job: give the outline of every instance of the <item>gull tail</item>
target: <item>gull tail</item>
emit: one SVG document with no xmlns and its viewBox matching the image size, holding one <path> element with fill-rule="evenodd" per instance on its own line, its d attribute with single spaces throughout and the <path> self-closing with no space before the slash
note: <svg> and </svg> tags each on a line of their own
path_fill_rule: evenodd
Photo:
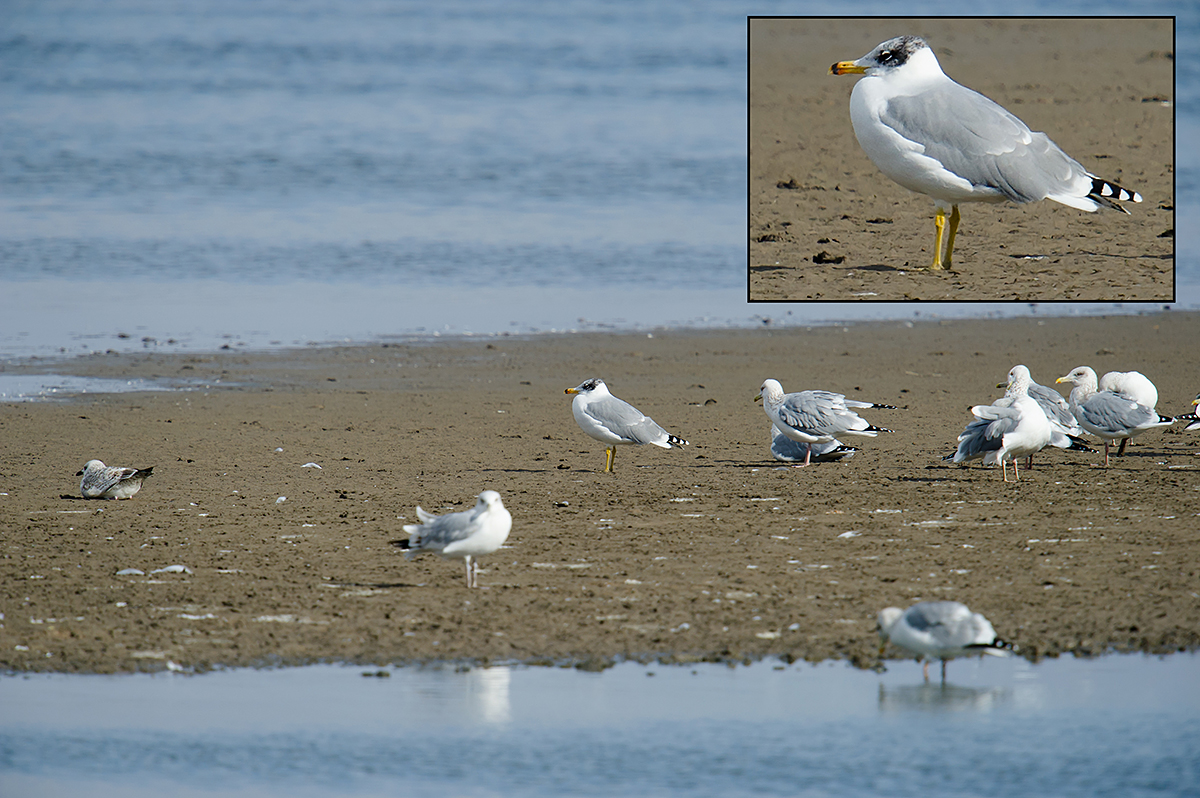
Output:
<svg viewBox="0 0 1200 798">
<path fill-rule="evenodd" d="M 1118 204 L 1118 201 L 1142 202 L 1141 195 L 1115 184 L 1090 175 L 1092 179 L 1092 190 L 1085 196 L 1098 204 L 1129 214 L 1128 210 Z"/>
<path fill-rule="evenodd" d="M 689 442 L 676 436 L 668 434 L 667 442 L 670 446 L 681 447 L 689 445 Z"/>
<path fill-rule="evenodd" d="M 1085 440 L 1076 436 L 1067 435 L 1070 441 L 1070 445 L 1066 449 L 1070 451 L 1095 452 L 1096 450 L 1089 448 Z"/>
<path fill-rule="evenodd" d="M 985 644 L 981 643 L 968 645 L 965 648 L 977 651 L 982 654 L 986 654 L 994 656 L 1007 656 L 1018 651 L 1019 647 L 1013 643 L 997 637 L 991 643 Z"/>
</svg>

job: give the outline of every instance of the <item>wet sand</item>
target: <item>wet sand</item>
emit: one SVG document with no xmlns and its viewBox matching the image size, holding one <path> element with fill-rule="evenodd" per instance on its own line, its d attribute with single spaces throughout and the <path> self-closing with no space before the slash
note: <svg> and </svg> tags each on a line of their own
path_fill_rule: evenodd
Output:
<svg viewBox="0 0 1200 798">
<path fill-rule="evenodd" d="M 1170 20 L 1089 19 L 929 20 L 766 20 L 751 23 L 750 68 L 749 296 L 753 300 L 929 300 L 1128 301 L 1169 300 L 1174 296 L 1173 44 Z M 934 244 L 933 202 L 884 178 L 858 145 L 849 118 L 849 99 L 856 77 L 827 75 L 834 61 L 857 59 L 888 38 L 909 33 L 927 37 L 946 74 L 1001 104 L 1036 131 L 1042 131 L 1092 173 L 1143 194 L 1144 202 L 1128 205 L 1130 216 L 1105 209 L 1089 214 L 1048 201 L 1026 204 L 963 203 L 952 269 L 942 272 L 913 271 L 931 264 Z"/>
<path fill-rule="evenodd" d="M 1012 364 L 1025 363 L 1044 385 L 1079 365 L 1144 372 L 1159 385 L 1161 413 L 1182 414 L 1200 388 L 1192 363 L 1200 313 L 1164 313 L 1134 317 L 894 323 L 807 329 L 566 335 L 203 355 L 97 355 L 41 368 L 90 376 L 191 380 L 209 387 L 183 392 L 94 395 L 67 402 L 0 405 L 0 613 L 0 663 L 5 669 L 101 672 L 335 661 L 376 663 L 448 660 L 604 663 L 615 657 L 737 660 L 771 657 L 876 663 L 876 610 L 921 599 L 958 599 L 981 611 L 1030 658 L 1134 650 L 1168 653 L 1200 645 L 1199 433 L 1173 428 L 1146 432 L 1106 469 L 1099 455 L 1046 450 L 1017 484 L 1004 484 L 998 469 L 944 463 L 974 404 L 993 399 Z M 792 390 L 823 388 L 902 409 L 862 411 L 869 421 L 896 431 L 866 442 L 850 460 L 795 470 L 770 460 L 768 421 L 753 397 L 768 376 Z M 485 487 L 500 491 L 515 520 L 507 547 L 484 560 L 479 590 L 467 591 L 460 563 L 428 556 L 409 562 L 393 546 L 418 504 L 434 512 L 465 509 Z M 591 376 L 603 376 L 612 390 L 691 443 L 686 449 L 620 448 L 614 474 L 604 474 L 603 446 L 578 430 L 563 390 Z M 91 457 L 156 470 L 138 495 L 128 501 L 83 501 L 74 473 Z"/>
</svg>

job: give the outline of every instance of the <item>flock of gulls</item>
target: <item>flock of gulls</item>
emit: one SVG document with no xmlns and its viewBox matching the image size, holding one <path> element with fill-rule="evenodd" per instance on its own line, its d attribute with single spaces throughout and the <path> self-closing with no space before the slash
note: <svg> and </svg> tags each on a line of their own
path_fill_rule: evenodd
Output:
<svg viewBox="0 0 1200 798">
<path fill-rule="evenodd" d="M 1121 456 L 1129 439 L 1150 429 L 1188 420 L 1187 430 L 1200 430 L 1200 416 L 1196 411 L 1173 418 L 1157 414 L 1158 391 L 1151 381 L 1137 372 L 1109 372 L 1098 380 L 1093 369 L 1081 366 L 1055 381 L 1075 385 L 1066 401 L 1056 390 L 1034 383 L 1028 368 L 1019 364 L 1010 370 L 1004 396 L 989 404 L 971 407 L 972 419 L 959 437 L 956 453 L 943 458 L 958 463 L 979 459 L 986 465 L 1000 464 L 1006 483 L 1008 462 L 1018 480 L 1017 460 L 1030 458 L 1046 446 L 1092 452 L 1083 436 L 1088 433 L 1104 440 L 1106 468 L 1111 443 L 1121 441 L 1117 456 Z M 840 438 L 867 439 L 892 430 L 872 425 L 853 411 L 861 409 L 899 409 L 891 405 L 851 400 L 841 394 L 816 389 L 785 394 L 779 381 L 766 379 L 756 396 L 772 426 L 771 454 L 796 468 L 852 457 L 857 450 L 841 443 Z M 985 617 L 956 601 L 919 602 L 903 610 L 891 606 L 877 613 L 877 630 L 881 639 L 880 657 L 889 642 L 924 659 L 926 680 L 930 659 L 941 659 L 944 682 L 946 660 L 969 653 L 1007 655 L 1015 647 L 1001 640 Z M 498 492 L 485 489 L 472 509 L 438 516 L 416 507 L 419 524 L 404 525 L 408 539 L 394 542 L 410 559 L 423 551 L 465 561 L 467 588 L 478 587 L 478 559 L 497 551 L 507 539 L 513 522 Z M 614 396 L 598 377 L 568 389 L 576 422 L 587 435 L 605 444 L 605 472 L 613 472 L 617 445 L 651 445 L 667 449 L 689 445 L 630 404 Z M 86 499 L 129 499 L 137 493 L 153 468 L 111 467 L 94 458 L 79 471 L 81 495 Z M 1191 405 L 1200 406 L 1200 394 Z"/>
</svg>

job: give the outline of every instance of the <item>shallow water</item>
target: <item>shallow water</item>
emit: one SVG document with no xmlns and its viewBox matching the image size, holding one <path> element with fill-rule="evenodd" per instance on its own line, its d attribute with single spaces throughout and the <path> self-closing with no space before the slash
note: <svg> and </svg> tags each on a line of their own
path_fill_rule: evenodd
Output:
<svg viewBox="0 0 1200 798">
<path fill-rule="evenodd" d="M 1200 656 L 1180 654 L 1160 659 L 1128 654 L 1090 660 L 1058 659 L 1034 665 L 1019 659 L 958 660 L 950 664 L 948 685 L 922 682 L 918 664 L 896 660 L 880 675 L 841 664 L 645 666 L 629 662 L 596 674 L 561 668 L 388 668 L 389 678 L 363 678 L 376 668 L 333 666 L 219 672 L 196 676 L 173 673 L 114 677 L 49 675 L 11 676 L 0 680 L 0 789 L 3 795 L 357 796 L 764 795 L 813 796 L 1045 795 L 1056 796 L 1182 796 L 1200 793 Z"/>
</svg>

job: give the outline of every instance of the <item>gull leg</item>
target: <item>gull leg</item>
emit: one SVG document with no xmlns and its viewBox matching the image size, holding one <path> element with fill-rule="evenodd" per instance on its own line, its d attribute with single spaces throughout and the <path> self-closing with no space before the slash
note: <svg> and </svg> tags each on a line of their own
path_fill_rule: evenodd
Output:
<svg viewBox="0 0 1200 798">
<path fill-rule="evenodd" d="M 615 456 L 616 448 L 614 444 L 606 449 L 606 461 L 605 472 L 613 472 L 613 468 L 615 463 Z"/>
<path fill-rule="evenodd" d="M 943 270 L 942 257 L 942 244 L 943 236 L 946 220 L 946 214 L 945 209 L 940 206 L 936 208 L 935 221 L 936 235 L 934 259 L 932 264 L 929 270 Z"/>
<path fill-rule="evenodd" d="M 809 465 L 811 457 L 811 450 L 812 446 L 810 443 L 806 451 L 806 456 L 805 461 L 801 464 L 793 465 L 792 468 L 801 468 Z"/>
<path fill-rule="evenodd" d="M 929 665 L 929 661 L 927 657 L 924 661 L 923 673 L 925 682 L 929 681 L 928 673 Z"/>
<path fill-rule="evenodd" d="M 1015 457 L 1013 460 L 1014 470 L 1014 481 L 1019 481 L 1019 476 L 1018 461 Z M 944 659 L 943 662 L 944 665 Z"/>
<path fill-rule="evenodd" d="M 1123 438 L 1119 447 L 1117 454 L 1118 457 L 1123 456 L 1126 446 L 1130 440 L 1130 438 Z"/>
<path fill-rule="evenodd" d="M 947 268 L 951 266 L 952 253 L 957 229 L 959 225 L 960 217 L 958 206 L 954 205 L 951 212 L 949 230 L 943 263 L 943 266 Z"/>
<path fill-rule="evenodd" d="M 469 554 L 465 559 L 467 585 L 468 589 L 473 588 L 472 579 L 472 570 L 471 566 L 472 562 L 472 558 Z"/>
<path fill-rule="evenodd" d="M 1109 456 L 1110 442 L 1107 440 L 1105 440 L 1105 467 L 1109 467 Z"/>
<path fill-rule="evenodd" d="M 946 679 L 946 660 L 942 658 L 941 663 L 941 681 L 944 686 Z"/>
</svg>

